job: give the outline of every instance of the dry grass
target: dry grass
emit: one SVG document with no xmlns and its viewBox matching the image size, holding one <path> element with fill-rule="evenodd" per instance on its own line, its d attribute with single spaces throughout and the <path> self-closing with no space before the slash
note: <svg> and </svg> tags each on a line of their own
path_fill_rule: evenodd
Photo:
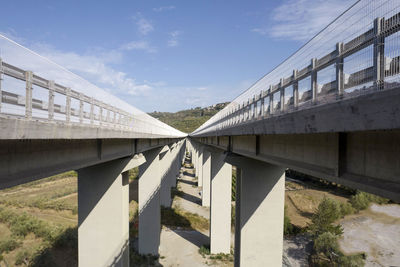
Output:
<svg viewBox="0 0 400 267">
<path fill-rule="evenodd" d="M 340 202 L 346 202 L 348 198 L 333 194 L 327 190 L 321 189 L 309 189 L 304 187 L 303 185 L 292 182 L 286 182 L 286 187 L 291 189 L 294 191 L 285 191 L 285 204 L 287 207 L 287 214 L 290 219 L 292 224 L 298 227 L 303 228 L 307 226 L 311 222 L 311 218 L 319 204 L 324 197 L 328 197 L 336 200 Z"/>
<path fill-rule="evenodd" d="M 205 231 L 209 229 L 209 221 L 205 218 L 196 214 L 189 212 L 183 210 L 178 207 L 174 208 L 162 208 L 161 217 L 161 223 L 166 226 L 172 228 L 179 227 L 185 229 L 191 229 L 201 231 Z"/>
<path fill-rule="evenodd" d="M 24 212 L 31 217 L 47 223 L 48 227 L 53 227 L 63 229 L 77 226 L 77 213 L 72 211 L 77 209 L 77 182 L 76 173 L 72 172 L 67 173 L 39 180 L 0 191 L 0 206 L 16 214 L 23 214 Z M 21 244 L 19 247 L 7 253 L 3 253 L 4 258 L 9 266 L 16 266 L 16 261 L 20 255 L 25 254 L 31 257 L 38 256 L 37 253 L 51 246 L 50 242 L 37 237 L 32 232 L 24 237 L 17 237 Z M 73 254 L 77 255 L 77 251 L 70 251 L 69 247 L 60 249 L 55 248 L 51 250 L 51 257 L 54 259 L 57 266 L 65 266 L 66 262 L 72 262 L 64 259 L 57 262 L 60 253 L 73 259 Z M 0 223 L 0 242 L 12 236 L 8 225 Z M 4 262 L 0 262 L 2 267 Z"/>
</svg>

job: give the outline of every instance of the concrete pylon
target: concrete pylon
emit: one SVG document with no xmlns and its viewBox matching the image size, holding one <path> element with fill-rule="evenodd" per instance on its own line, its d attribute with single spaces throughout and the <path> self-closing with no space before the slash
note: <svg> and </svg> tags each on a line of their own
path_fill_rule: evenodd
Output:
<svg viewBox="0 0 400 267">
<path fill-rule="evenodd" d="M 283 234 L 284 196 L 285 168 L 252 159 L 240 157 L 240 161 L 236 159 L 228 161 L 237 166 L 236 213 L 235 242 L 235 266 L 282 266 Z"/>
<path fill-rule="evenodd" d="M 202 189 L 202 206 L 209 207 L 210 205 L 211 182 L 211 152 L 204 148 L 203 152 L 202 173 L 202 182 L 203 180 Z"/>
<path fill-rule="evenodd" d="M 199 146 L 199 150 L 198 165 L 198 185 L 200 188 L 203 184 L 203 173 L 202 169 L 203 165 L 203 154 L 204 148 L 203 146 Z"/>
<path fill-rule="evenodd" d="M 210 252 L 214 254 L 221 253 L 230 253 L 231 225 L 231 194 L 232 172 L 232 166 L 228 163 L 225 162 L 225 155 L 223 151 L 211 150 L 211 188 L 210 211 Z"/>
<path fill-rule="evenodd" d="M 160 202 L 161 206 L 168 207 L 172 206 L 171 205 L 171 185 L 175 170 L 173 167 L 173 161 L 175 157 L 176 152 L 176 148 L 172 145 L 165 153 L 163 157 L 160 161 L 160 170 L 162 173 L 162 177 L 160 191 Z"/>
<path fill-rule="evenodd" d="M 195 144 L 194 159 L 195 177 L 196 176 L 198 176 L 199 161 L 198 158 L 199 160 L 198 149 L 198 144 Z"/>
<path fill-rule="evenodd" d="M 158 250 L 160 242 L 160 232 L 161 228 L 160 213 L 160 186 L 163 173 L 163 168 L 161 162 L 164 153 L 168 150 L 167 146 L 150 150 L 143 153 L 146 159 L 146 163 L 140 166 L 139 171 L 139 193 L 138 197 L 139 203 L 139 254 L 147 254 L 158 255 Z"/>
<path fill-rule="evenodd" d="M 136 167 L 144 161 L 131 162 L 137 159 L 120 159 L 88 167 L 78 170 L 78 256 L 79 266 L 129 266 L 129 179 L 127 171 L 130 168 Z"/>
</svg>

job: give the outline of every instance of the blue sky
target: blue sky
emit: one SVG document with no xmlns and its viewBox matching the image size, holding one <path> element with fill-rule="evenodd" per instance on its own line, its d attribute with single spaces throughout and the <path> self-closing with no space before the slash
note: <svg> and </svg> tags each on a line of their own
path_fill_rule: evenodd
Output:
<svg viewBox="0 0 400 267">
<path fill-rule="evenodd" d="M 2 2 L 0 32 L 10 38 L 65 67 L 132 105 L 145 111 L 173 111 L 231 100 L 285 59 L 354 2 L 349 0 L 220 1 L 166 1 L 22 1 L 17 4 L 12 1 Z"/>
</svg>

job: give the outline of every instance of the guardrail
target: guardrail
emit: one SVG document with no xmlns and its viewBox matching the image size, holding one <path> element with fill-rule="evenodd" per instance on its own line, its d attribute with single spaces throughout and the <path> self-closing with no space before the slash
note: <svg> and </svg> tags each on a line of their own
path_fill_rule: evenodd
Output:
<svg viewBox="0 0 400 267">
<path fill-rule="evenodd" d="M 400 85 L 400 33 L 400 1 L 391 1 L 379 0 L 375 1 L 359 1 L 279 66 L 256 83 L 209 120 L 193 132 L 193 136 L 206 134 L 215 135 L 218 130 L 239 126 L 242 124 L 275 116 L 302 109 L 325 104 L 373 92 L 377 90 L 389 89 Z M 362 34 L 344 36 L 345 42 L 337 42 L 334 50 L 316 57 L 309 58 L 308 64 L 302 68 L 290 70 L 290 67 L 301 66 L 308 55 L 314 54 L 313 47 L 317 50 L 321 47 L 329 47 L 330 39 L 340 39 L 342 32 L 346 31 L 345 26 L 354 26 L 354 31 Z M 373 15 L 380 14 L 387 14 L 398 12 L 386 19 L 382 17 L 376 17 L 369 22 L 364 21 Z M 282 76 L 290 71 L 291 76 Z M 366 13 L 361 17 L 362 12 Z"/>
<path fill-rule="evenodd" d="M 4 62 L 0 59 L 0 113 L 7 114 L 6 110 L 2 110 L 2 103 L 25 107 L 25 113 L 24 117 L 31 120 L 33 116 L 33 109 L 47 112 L 48 114 L 46 121 L 52 121 L 56 120 L 54 113 L 65 115 L 65 123 L 71 123 L 71 118 L 75 117 L 79 119 L 79 124 L 85 124 L 84 118 L 88 120 L 90 125 L 96 125 L 127 130 L 132 130 L 132 126 L 135 120 L 134 116 L 122 110 L 75 91 L 68 87 L 63 86 L 55 82 L 36 75 L 30 71 L 23 70 L 17 67 Z M 26 86 L 26 92 L 24 96 L 3 90 L 1 86 L 2 74 L 25 82 Z M 48 90 L 48 102 L 38 99 L 32 98 L 33 85 L 35 85 Z M 54 104 L 55 93 L 66 96 L 66 101 L 65 105 Z M 79 109 L 71 107 L 71 99 L 75 99 L 79 101 Z M 84 104 L 90 105 L 90 112 L 83 111 Z M 97 114 L 93 111 L 97 108 L 100 110 Z M 37 117 L 37 119 L 43 119 L 43 117 Z M 10 113 L 8 115 L 15 115 Z"/>
<path fill-rule="evenodd" d="M 178 130 L 125 103 L 125 107 L 132 107 L 129 112 L 84 94 L 71 88 L 60 84 L 53 80 L 49 80 L 30 71 L 23 69 L 4 61 L 0 57 L 0 117 L 15 119 L 31 120 L 68 125 L 76 125 L 95 128 L 104 128 L 121 131 L 135 132 L 151 136 L 182 137 L 187 135 Z M 100 90 L 86 81 L 49 61 L 45 64 L 49 71 L 57 72 L 59 78 L 65 75 L 67 79 L 73 77 L 73 82 L 81 87 L 90 87 L 90 92 Z M 34 66 L 37 59 L 48 61 L 36 54 L 22 47 L 18 47 L 20 53 L 15 54 L 18 58 L 17 62 L 24 56 L 29 55 L 27 61 L 32 60 Z M 33 91 L 41 91 L 42 95 L 41 99 L 33 97 Z M 25 93 L 17 92 L 16 88 L 20 88 L 22 84 L 25 88 Z M 16 43 L 6 40 L 13 47 L 17 47 Z M 47 97 L 43 97 L 43 89 L 47 91 Z M 63 98 L 65 99 L 55 103 L 56 96 L 59 100 Z M 8 58 L 15 59 L 14 55 Z"/>
</svg>

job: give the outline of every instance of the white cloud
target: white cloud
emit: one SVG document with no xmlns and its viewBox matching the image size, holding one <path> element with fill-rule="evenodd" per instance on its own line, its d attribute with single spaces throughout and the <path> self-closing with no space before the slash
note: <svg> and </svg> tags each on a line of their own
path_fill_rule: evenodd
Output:
<svg viewBox="0 0 400 267">
<path fill-rule="evenodd" d="M 350 6 L 355 1 L 351 0 L 287 0 L 272 11 L 272 25 L 268 27 L 260 27 L 254 28 L 250 31 L 263 35 L 268 35 L 274 38 L 283 39 L 288 39 L 302 41 L 309 40 L 316 34 L 336 18 Z"/>
<path fill-rule="evenodd" d="M 124 50 L 130 51 L 131 50 L 142 50 L 149 53 L 156 53 L 157 51 L 157 49 L 149 44 L 147 41 L 132 41 L 121 46 L 121 49 Z"/>
<path fill-rule="evenodd" d="M 137 13 L 134 17 L 133 15 L 133 20 L 136 21 L 137 29 L 142 35 L 146 35 L 155 29 L 153 25 L 150 21 L 143 17 L 144 16 L 140 13 Z"/>
<path fill-rule="evenodd" d="M 179 37 L 182 33 L 183 32 L 177 30 L 169 33 L 170 38 L 167 42 L 167 45 L 170 47 L 175 47 L 179 45 Z"/>
<path fill-rule="evenodd" d="M 175 6 L 171 6 L 173 5 L 169 6 L 162 6 L 157 8 L 153 8 L 153 11 L 156 12 L 160 12 L 167 11 L 175 9 Z"/>
<path fill-rule="evenodd" d="M 41 44 L 42 45 L 35 45 L 35 49 L 38 53 L 64 67 L 86 78 L 109 92 L 133 95 L 141 95 L 145 94 L 153 88 L 147 84 L 138 84 L 134 78 L 129 77 L 127 73 L 115 69 L 109 66 L 110 63 L 115 63 L 113 57 L 114 56 L 108 56 L 104 53 L 89 54 L 79 54 L 75 52 L 68 52 L 57 50 L 50 46 Z M 108 53 L 118 56 L 118 55 L 122 57 L 122 54 L 118 51 L 114 50 Z"/>
</svg>

